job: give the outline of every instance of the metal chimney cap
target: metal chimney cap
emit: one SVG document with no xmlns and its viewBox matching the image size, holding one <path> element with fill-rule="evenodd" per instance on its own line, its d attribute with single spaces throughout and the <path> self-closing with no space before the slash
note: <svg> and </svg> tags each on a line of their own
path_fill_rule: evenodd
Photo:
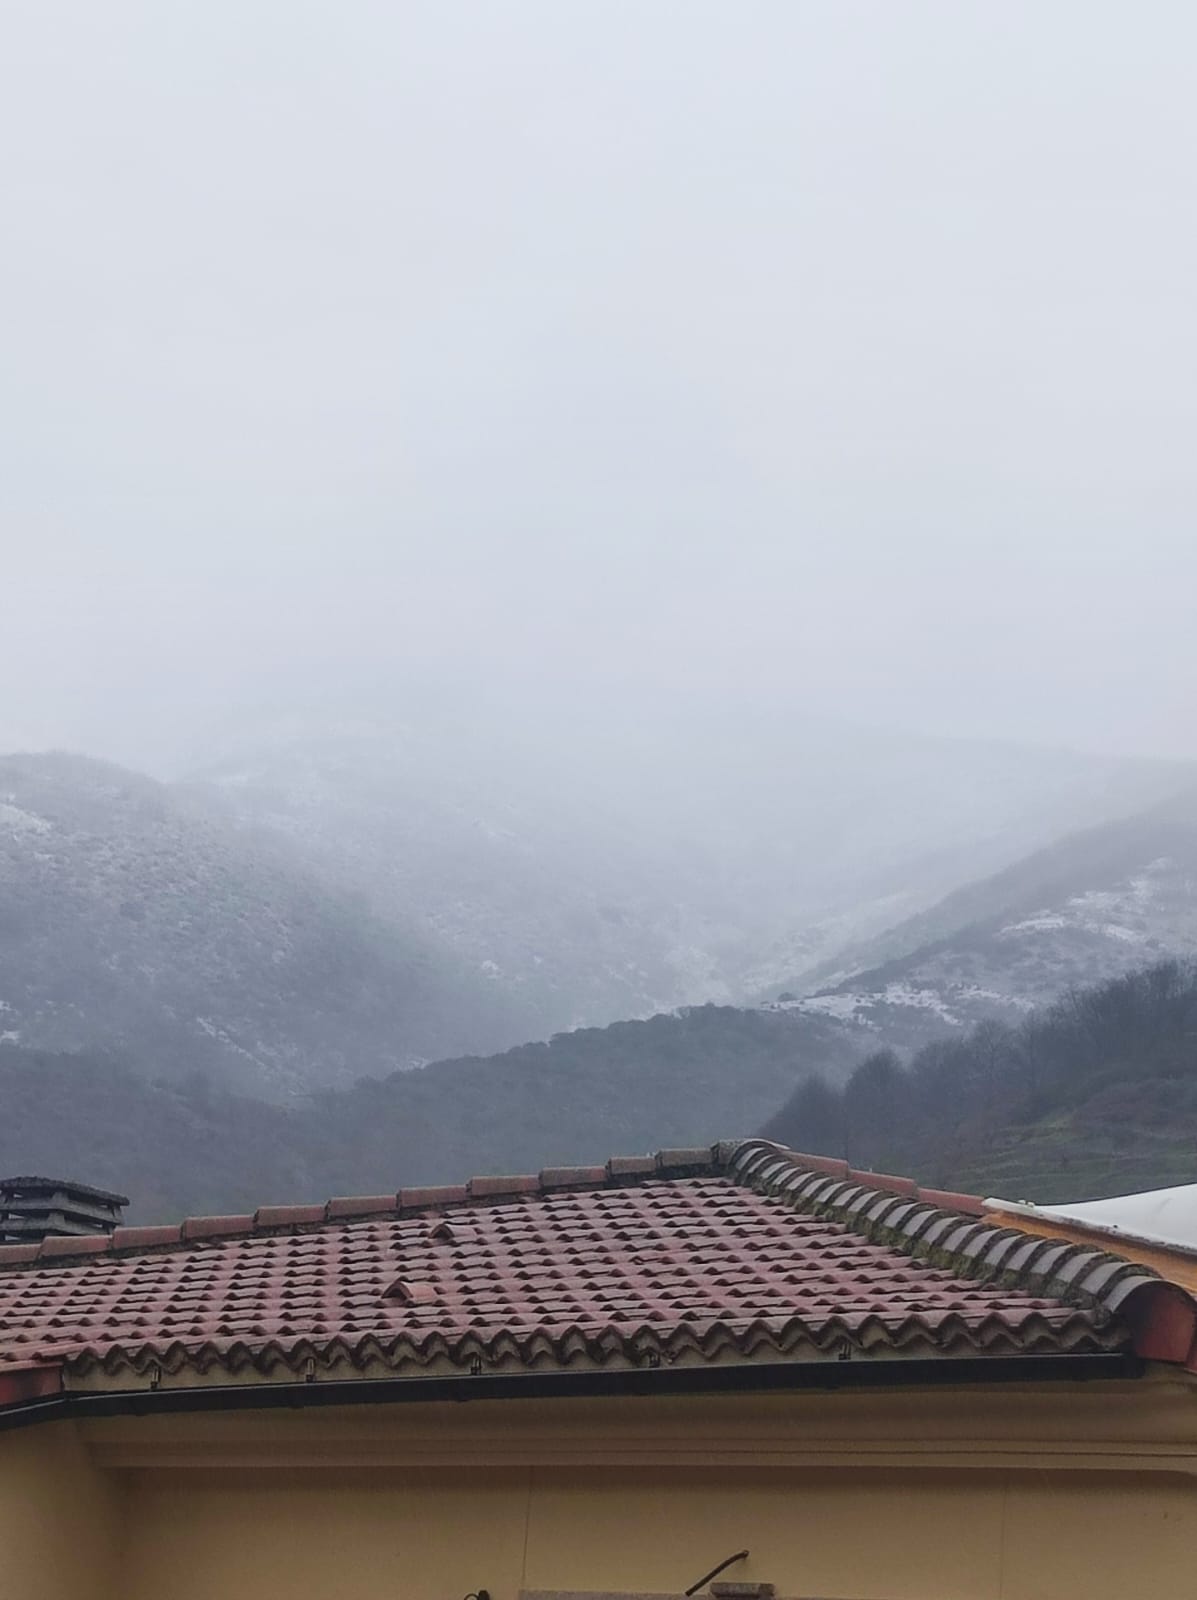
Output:
<svg viewBox="0 0 1197 1600">
<path fill-rule="evenodd" d="M 94 1187 L 70 1179 L 28 1175 L 0 1179 L 0 1195 L 18 1191 L 36 1193 L 68 1193 L 123 1208 L 130 1204 L 129 1197 Z"/>
</svg>

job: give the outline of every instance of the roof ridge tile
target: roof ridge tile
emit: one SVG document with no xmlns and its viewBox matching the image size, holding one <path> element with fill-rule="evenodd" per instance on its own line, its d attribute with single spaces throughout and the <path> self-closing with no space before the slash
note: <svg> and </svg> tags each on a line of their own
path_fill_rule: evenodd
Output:
<svg viewBox="0 0 1197 1600">
<path fill-rule="evenodd" d="M 723 1172 L 743 1141 L 727 1140 L 711 1146 L 667 1148 L 642 1156 L 612 1157 L 603 1165 L 546 1167 L 536 1174 L 476 1176 L 464 1184 L 408 1187 L 393 1193 L 334 1197 L 322 1203 L 259 1206 L 253 1213 L 190 1216 L 177 1223 L 158 1225 L 121 1225 L 111 1234 L 82 1235 L 0 1245 L 0 1269 L 49 1261 L 175 1248 L 203 1241 L 284 1234 L 373 1217 L 394 1216 L 533 1195 L 591 1188 L 599 1189 L 637 1184 L 647 1179 Z"/>
<path fill-rule="evenodd" d="M 208 1215 L 188 1217 L 181 1225 L 181 1239 L 187 1241 L 252 1232 L 254 1227 L 255 1213 L 229 1215 Z"/>
<path fill-rule="evenodd" d="M 540 1192 L 540 1182 L 538 1174 L 527 1175 L 495 1176 L 477 1176 L 469 1180 L 467 1187 L 469 1199 L 486 1199 L 512 1195 L 522 1195 Z"/>
<path fill-rule="evenodd" d="M 850 1176 L 861 1184 L 848 1186 L 851 1200 L 837 1186 L 808 1188 L 787 1181 L 794 1171 L 803 1171 L 803 1156 L 764 1139 L 744 1140 L 729 1160 L 730 1171 L 745 1185 L 824 1218 L 838 1221 L 870 1242 L 888 1244 L 966 1280 L 979 1280 L 1096 1310 L 1108 1319 L 1138 1291 L 1168 1288 L 1154 1271 L 1111 1253 L 995 1225 L 981 1219 L 967 1220 L 960 1212 L 931 1203 L 931 1197 L 967 1201 L 969 1215 L 984 1208 L 979 1198 L 911 1186 L 913 1199 L 921 1201 L 926 1211 L 898 1216 L 893 1208 L 900 1195 L 888 1174 L 878 1189 L 871 1189 L 871 1175 L 852 1170 Z M 909 1180 L 899 1180 L 904 1195 Z"/>
</svg>

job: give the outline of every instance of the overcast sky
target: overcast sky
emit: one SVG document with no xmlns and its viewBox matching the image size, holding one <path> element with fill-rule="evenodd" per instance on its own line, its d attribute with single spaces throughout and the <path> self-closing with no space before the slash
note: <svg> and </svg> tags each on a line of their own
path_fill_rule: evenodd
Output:
<svg viewBox="0 0 1197 1600">
<path fill-rule="evenodd" d="M 229 702 L 394 674 L 552 684 L 634 709 L 640 696 L 780 702 L 894 727 L 1197 757 L 1197 415 L 1197 10 L 1190 1 L 667 0 L 244 0 L 10 0 L 0 13 L 0 538 L 0 742 L 73 744 L 126 756 Z"/>
</svg>

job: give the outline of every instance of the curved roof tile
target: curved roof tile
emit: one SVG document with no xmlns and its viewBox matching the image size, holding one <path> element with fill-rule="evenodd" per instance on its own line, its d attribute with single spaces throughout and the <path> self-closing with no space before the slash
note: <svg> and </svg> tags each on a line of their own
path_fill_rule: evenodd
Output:
<svg viewBox="0 0 1197 1600">
<path fill-rule="evenodd" d="M 101 1380 L 137 1383 L 186 1370 L 232 1377 L 427 1371 L 827 1359 L 843 1357 L 1065 1354 L 1140 1348 L 1162 1360 L 1190 1357 L 1197 1315 L 1189 1298 L 1120 1257 L 983 1223 L 981 1200 L 853 1171 L 840 1162 L 798 1154 L 761 1139 L 528 1174 L 302 1206 L 267 1206 L 245 1215 L 191 1219 L 173 1228 L 125 1228 L 107 1237 L 0 1248 L 0 1375 L 59 1367 L 78 1385 Z"/>
</svg>

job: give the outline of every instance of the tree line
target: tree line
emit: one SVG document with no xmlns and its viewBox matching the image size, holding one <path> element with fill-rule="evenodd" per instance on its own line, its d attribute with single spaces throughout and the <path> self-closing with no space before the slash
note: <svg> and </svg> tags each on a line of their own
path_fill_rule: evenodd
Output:
<svg viewBox="0 0 1197 1600">
<path fill-rule="evenodd" d="M 1147 1184 L 1175 1180 L 1175 1170 L 1197 1182 L 1197 965 L 1168 960 L 1090 988 L 1074 990 L 1015 1027 L 985 1021 L 958 1039 L 930 1043 L 905 1064 L 889 1049 L 869 1054 L 839 1088 L 816 1075 L 802 1082 L 763 1132 L 796 1149 L 847 1158 L 855 1167 L 910 1173 L 931 1184 L 970 1177 L 982 1185 L 988 1172 L 1012 1177 L 1033 1169 L 1041 1182 L 1053 1183 L 1052 1163 L 1074 1170 L 1095 1182 L 1117 1189 L 1119 1171 L 1147 1162 Z"/>
</svg>

